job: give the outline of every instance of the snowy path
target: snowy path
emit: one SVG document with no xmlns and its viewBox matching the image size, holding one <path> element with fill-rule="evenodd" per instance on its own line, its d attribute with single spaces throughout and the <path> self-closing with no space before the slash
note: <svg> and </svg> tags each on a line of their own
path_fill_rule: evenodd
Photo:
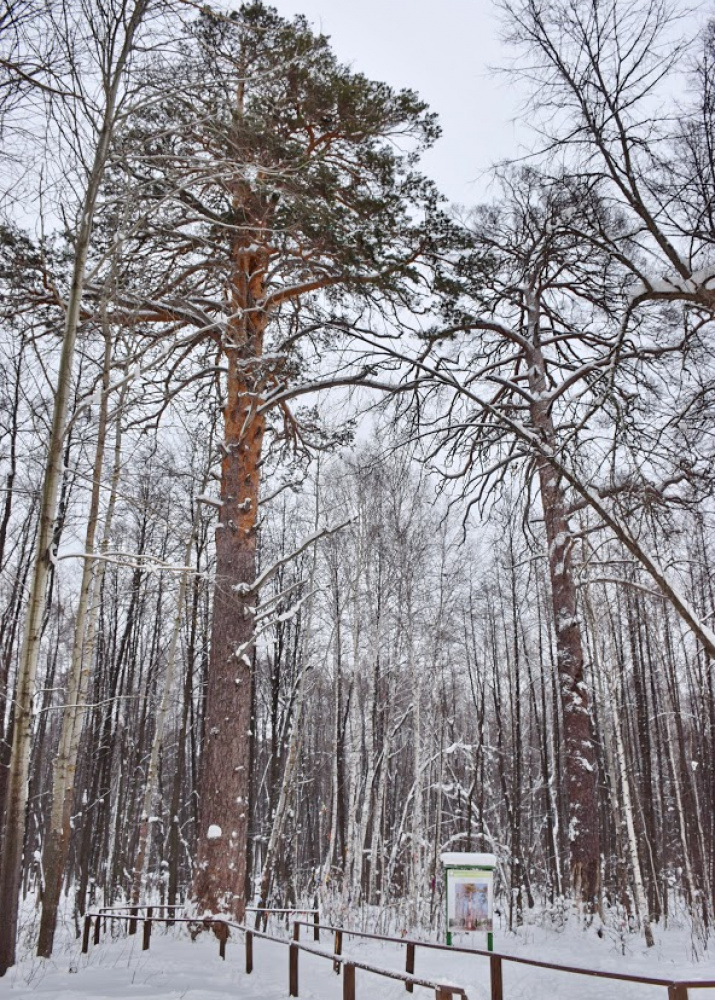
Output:
<svg viewBox="0 0 715 1000">
<path fill-rule="evenodd" d="M 11 1000 L 203 1000 L 286 1000 L 288 993 L 288 947 L 259 939 L 254 941 L 254 973 L 248 977 L 243 970 L 244 954 L 242 940 L 228 941 L 226 962 L 220 961 L 216 940 L 204 933 L 195 943 L 182 934 L 154 932 L 149 952 L 141 952 L 141 936 L 104 941 L 84 957 L 74 945 L 50 961 L 28 959 L 0 980 L 0 998 Z M 715 962 L 707 961 L 693 965 L 676 954 L 668 956 L 664 949 L 638 952 L 620 961 L 611 948 L 593 954 L 593 944 L 585 939 L 578 950 L 575 935 L 564 935 L 513 949 L 526 957 L 667 978 L 715 979 Z M 667 989 L 573 976 L 504 963 L 504 1000 L 638 1000 L 667 1000 Z M 455 982 L 465 987 L 470 1000 L 489 1000 L 488 962 L 476 956 L 417 950 L 416 975 Z M 341 1000 L 343 982 L 332 972 L 330 961 L 300 952 L 300 996 L 306 1000 Z M 346 940 L 344 951 L 359 961 L 403 971 L 405 950 L 395 945 Z M 356 1000 L 402 1000 L 406 995 L 403 985 L 357 970 Z M 715 1000 L 715 989 L 691 991 L 689 1000 Z M 432 992 L 415 986 L 415 999 L 434 997 Z"/>
</svg>

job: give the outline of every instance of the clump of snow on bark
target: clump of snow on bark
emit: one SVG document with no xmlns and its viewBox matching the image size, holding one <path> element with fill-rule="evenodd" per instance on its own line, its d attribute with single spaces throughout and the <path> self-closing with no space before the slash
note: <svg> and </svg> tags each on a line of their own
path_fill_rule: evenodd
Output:
<svg viewBox="0 0 715 1000">
<path fill-rule="evenodd" d="M 222 836 L 222 831 L 221 827 L 215 824 L 211 824 L 207 831 L 207 839 L 211 841 L 220 839 Z"/>
</svg>

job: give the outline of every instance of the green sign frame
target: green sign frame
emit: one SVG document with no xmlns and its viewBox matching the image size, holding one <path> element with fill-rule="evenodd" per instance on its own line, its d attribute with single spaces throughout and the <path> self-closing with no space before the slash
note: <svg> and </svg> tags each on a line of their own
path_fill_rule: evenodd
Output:
<svg viewBox="0 0 715 1000">
<path fill-rule="evenodd" d="M 449 947 L 453 945 L 453 934 L 487 932 L 487 951 L 493 951 L 493 882 L 495 865 L 478 865 L 470 864 L 470 855 L 466 855 L 463 863 L 452 863 L 458 859 L 452 853 L 448 861 L 444 860 L 444 887 L 446 942 Z"/>
</svg>

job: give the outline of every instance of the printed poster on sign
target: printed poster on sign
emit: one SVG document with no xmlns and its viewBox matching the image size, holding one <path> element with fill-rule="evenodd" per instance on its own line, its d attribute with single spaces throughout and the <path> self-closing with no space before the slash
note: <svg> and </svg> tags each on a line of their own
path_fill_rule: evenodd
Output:
<svg viewBox="0 0 715 1000">
<path fill-rule="evenodd" d="M 489 932 L 493 931 L 493 873 L 489 871 L 447 869 L 447 896 L 448 930 L 452 933 Z"/>
</svg>

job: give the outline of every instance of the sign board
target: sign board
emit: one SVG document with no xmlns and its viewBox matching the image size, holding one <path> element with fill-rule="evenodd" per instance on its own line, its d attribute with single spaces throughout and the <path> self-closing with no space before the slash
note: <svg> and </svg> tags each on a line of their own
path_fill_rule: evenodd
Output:
<svg viewBox="0 0 715 1000">
<path fill-rule="evenodd" d="M 445 869 L 446 897 L 446 928 L 447 944 L 451 946 L 453 935 L 470 935 L 476 933 L 486 933 L 488 951 L 493 949 L 493 933 L 494 869 L 497 861 L 494 855 L 469 852 L 451 852 L 440 855 Z"/>
<path fill-rule="evenodd" d="M 448 930 L 452 933 L 493 932 L 493 872 L 489 870 L 448 868 L 446 873 L 447 877 L 447 902 Z"/>
</svg>

